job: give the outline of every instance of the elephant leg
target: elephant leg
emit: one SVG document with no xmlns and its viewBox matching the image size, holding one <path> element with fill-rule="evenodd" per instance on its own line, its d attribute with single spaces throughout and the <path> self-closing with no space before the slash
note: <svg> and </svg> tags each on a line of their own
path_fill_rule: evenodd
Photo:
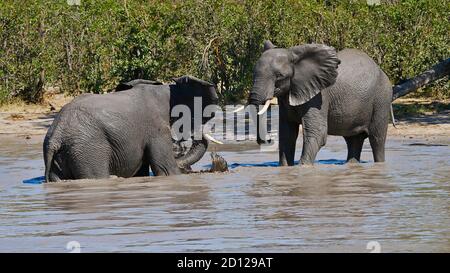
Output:
<svg viewBox="0 0 450 273">
<path fill-rule="evenodd" d="M 166 137 L 164 133 L 161 138 L 161 136 L 152 140 L 145 151 L 146 157 L 150 163 L 150 166 L 154 175 L 157 176 L 165 176 L 172 175 L 181 174 L 181 171 L 177 164 L 172 147 L 172 139 L 169 133 Z"/>
<path fill-rule="evenodd" d="M 385 160 L 385 148 L 386 132 L 385 134 L 380 136 L 378 135 L 369 135 L 369 139 L 373 154 L 374 160 L 376 162 L 384 162 Z"/>
<path fill-rule="evenodd" d="M 326 139 L 327 135 L 326 133 L 321 135 L 320 139 L 317 139 L 313 137 L 305 137 L 303 143 L 303 148 L 301 158 L 300 160 L 302 165 L 309 165 L 313 164 L 319 150 L 326 144 Z"/>
<path fill-rule="evenodd" d="M 280 109 L 279 132 L 279 166 L 294 166 L 294 161 L 296 145 L 296 141 L 298 137 L 299 129 L 299 124 L 292 122 L 288 121 L 284 114 L 282 109 Z"/>
<path fill-rule="evenodd" d="M 110 174 L 110 160 L 110 146 L 107 144 L 100 145 L 94 146 L 89 146 L 89 148 L 82 149 L 80 148 L 74 147 L 70 154 L 71 163 L 70 166 L 71 179 L 92 179 L 109 178 Z M 70 165 L 67 162 L 66 165 Z"/>
<path fill-rule="evenodd" d="M 361 153 L 363 147 L 364 141 L 367 136 L 366 134 L 359 134 L 354 136 L 344 137 L 347 144 L 348 151 L 347 162 L 359 162 Z"/>
<path fill-rule="evenodd" d="M 390 112 L 391 95 L 386 98 L 378 98 L 375 106 L 372 120 L 373 120 L 369 127 L 369 139 L 373 154 L 374 160 L 376 162 L 385 162 L 385 143 L 387 134 Z M 385 84 L 388 85 L 389 91 L 385 92 L 391 94 L 389 81 Z"/>
<path fill-rule="evenodd" d="M 326 114 L 322 114 L 319 109 L 315 108 L 310 108 L 303 118 L 302 122 L 303 132 L 303 146 L 301 158 L 301 165 L 313 164 L 317 154 L 321 147 L 322 147 L 326 144 L 327 136 L 327 119 Z"/>
</svg>

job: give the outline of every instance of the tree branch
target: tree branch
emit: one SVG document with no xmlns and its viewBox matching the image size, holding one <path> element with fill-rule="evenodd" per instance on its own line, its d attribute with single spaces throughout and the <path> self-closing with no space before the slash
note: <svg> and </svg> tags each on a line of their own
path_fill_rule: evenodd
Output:
<svg viewBox="0 0 450 273">
<path fill-rule="evenodd" d="M 417 76 L 393 87 L 393 100 L 394 100 L 416 90 L 421 87 L 431 82 L 450 74 L 450 58 L 449 58 L 433 66 L 432 68 Z"/>
</svg>

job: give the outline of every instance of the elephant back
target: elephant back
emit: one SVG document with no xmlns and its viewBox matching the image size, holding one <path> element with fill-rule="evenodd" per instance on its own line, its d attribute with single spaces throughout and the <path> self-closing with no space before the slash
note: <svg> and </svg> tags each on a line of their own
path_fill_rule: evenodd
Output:
<svg viewBox="0 0 450 273">
<path fill-rule="evenodd" d="M 338 53 L 338 58 L 342 61 L 338 69 L 338 77 L 336 81 L 338 83 L 331 87 L 333 89 L 337 87 L 344 88 L 347 92 L 357 96 L 359 95 L 363 97 L 362 99 L 366 96 L 370 96 L 367 92 L 374 90 L 382 73 L 381 68 L 364 52 L 354 49 L 344 49 Z"/>
<path fill-rule="evenodd" d="M 161 85 L 164 83 L 157 81 L 141 79 L 137 79 L 127 82 L 123 83 L 119 83 L 117 87 L 115 89 L 116 92 L 127 90 L 128 90 L 136 86 L 141 84 L 152 85 Z"/>
</svg>

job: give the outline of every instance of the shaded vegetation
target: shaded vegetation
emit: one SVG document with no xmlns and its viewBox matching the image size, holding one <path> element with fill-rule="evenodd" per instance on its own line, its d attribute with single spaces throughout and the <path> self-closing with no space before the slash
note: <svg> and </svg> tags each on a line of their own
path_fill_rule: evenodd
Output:
<svg viewBox="0 0 450 273">
<path fill-rule="evenodd" d="M 166 1 L 148 0 L 81 0 L 81 6 L 69 6 L 65 0 L 22 0 L 18 5 L 16 0 L 2 0 L 0 4 L 0 104 L 17 97 L 28 102 L 41 102 L 45 88 L 58 87 L 63 91 L 75 95 L 84 92 L 101 93 L 111 91 L 118 82 L 139 78 L 167 81 L 182 74 L 190 74 L 217 84 L 222 102 L 234 102 L 244 98 L 251 85 L 253 65 L 260 54 L 263 40 L 269 39 L 278 46 L 287 47 L 304 43 L 325 43 L 340 49 L 347 47 L 362 49 L 375 59 L 387 73 L 393 83 L 415 76 L 441 60 L 450 57 L 449 24 L 450 7 L 447 0 L 404 0 L 376 6 L 368 6 L 366 2 L 330 0 L 326 1 L 296 0 L 257 1 L 207 0 Z M 450 85 L 447 77 L 411 95 L 439 98 L 449 98 Z"/>
<path fill-rule="evenodd" d="M 394 113 L 396 118 L 403 118 L 413 116 L 436 114 L 442 113 L 446 111 L 450 111 L 450 103 L 448 100 L 440 101 L 422 101 L 412 101 L 411 102 L 405 101 L 398 102 L 393 104 Z"/>
</svg>

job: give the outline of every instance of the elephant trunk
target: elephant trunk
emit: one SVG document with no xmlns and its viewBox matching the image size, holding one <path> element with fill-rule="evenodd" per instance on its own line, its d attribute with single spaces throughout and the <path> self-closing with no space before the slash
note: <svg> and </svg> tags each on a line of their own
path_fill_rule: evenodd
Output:
<svg viewBox="0 0 450 273">
<path fill-rule="evenodd" d="M 272 80 L 263 78 L 264 77 L 258 77 L 254 80 L 252 89 L 249 95 L 248 104 L 254 105 L 257 106 L 265 104 L 267 100 L 271 100 L 274 96 L 275 84 Z"/>
<path fill-rule="evenodd" d="M 256 117 L 257 121 L 257 142 L 259 145 L 266 144 L 270 144 L 270 140 L 267 139 L 267 120 L 261 116 L 257 115 Z"/>
<path fill-rule="evenodd" d="M 265 79 L 261 77 L 255 77 L 252 89 L 249 96 L 248 104 L 256 106 L 258 108 L 259 106 L 264 104 L 264 108 L 257 110 L 259 115 L 256 115 L 257 135 L 257 142 L 259 145 L 264 144 L 268 144 L 269 142 L 267 139 L 267 120 L 263 115 L 267 110 L 270 104 L 270 100 L 274 97 L 274 91 L 275 87 L 273 82 Z"/>
<path fill-rule="evenodd" d="M 185 169 L 189 169 L 191 165 L 192 165 L 198 161 L 203 157 L 207 150 L 208 146 L 208 141 L 204 135 L 201 140 L 194 140 L 192 143 L 191 147 L 188 152 L 184 155 L 176 159 L 179 167 Z"/>
</svg>

